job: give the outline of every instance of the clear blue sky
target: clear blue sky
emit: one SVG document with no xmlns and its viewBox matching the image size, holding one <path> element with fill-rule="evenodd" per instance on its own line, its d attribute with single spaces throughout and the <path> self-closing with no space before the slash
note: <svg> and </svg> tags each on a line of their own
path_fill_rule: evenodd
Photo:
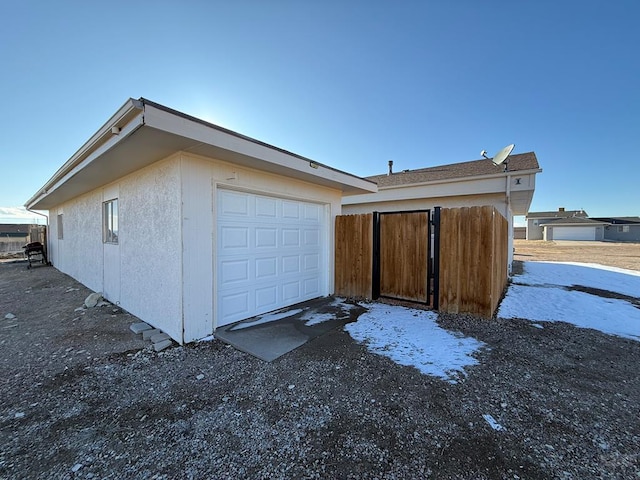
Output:
<svg viewBox="0 0 640 480">
<path fill-rule="evenodd" d="M 477 159 L 482 148 L 491 155 L 509 143 L 516 143 L 514 154 L 534 150 L 544 171 L 539 175 L 531 211 L 584 208 L 591 216 L 640 215 L 639 160 L 640 132 L 640 4 L 637 0 L 425 1 L 282 1 L 26 1 L 3 2 L 0 8 L 0 96 L 0 207 L 20 206 L 130 97 L 143 97 L 360 176 L 384 173 L 391 158 L 397 171 Z"/>
</svg>

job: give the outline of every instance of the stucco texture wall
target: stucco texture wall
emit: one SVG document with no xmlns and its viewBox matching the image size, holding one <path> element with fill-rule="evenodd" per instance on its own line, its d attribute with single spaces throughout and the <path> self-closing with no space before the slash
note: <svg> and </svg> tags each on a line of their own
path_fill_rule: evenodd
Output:
<svg viewBox="0 0 640 480">
<path fill-rule="evenodd" d="M 216 191 L 220 188 L 235 188 L 245 191 L 320 203 L 329 205 L 325 242 L 327 246 L 326 253 L 327 272 L 323 289 L 326 294 L 333 293 L 334 265 L 334 230 L 335 216 L 341 213 L 341 191 L 281 176 L 263 172 L 207 157 L 183 153 L 182 160 L 183 199 L 182 226 L 184 234 L 183 243 L 184 307 L 185 341 L 190 341 L 204 336 L 212 332 L 215 325 L 215 290 L 213 266 L 214 262 L 213 253 L 216 247 L 215 206 Z"/>
<path fill-rule="evenodd" d="M 63 214 L 63 239 L 57 239 L 57 230 L 51 232 L 51 242 L 57 242 L 57 248 L 55 248 L 53 261 L 56 268 L 76 279 L 94 291 L 101 291 L 103 278 L 102 221 L 101 213 L 102 195 L 101 191 L 97 190 L 73 199 L 60 207 Z M 52 215 L 51 224 L 57 223 L 57 215 Z"/>
<path fill-rule="evenodd" d="M 125 309 L 168 334 L 178 341 L 182 341 L 182 311 L 181 294 L 182 274 L 181 270 L 180 183 L 180 165 L 178 156 L 150 166 L 120 180 L 119 217 L 121 268 L 121 304 Z"/>
</svg>

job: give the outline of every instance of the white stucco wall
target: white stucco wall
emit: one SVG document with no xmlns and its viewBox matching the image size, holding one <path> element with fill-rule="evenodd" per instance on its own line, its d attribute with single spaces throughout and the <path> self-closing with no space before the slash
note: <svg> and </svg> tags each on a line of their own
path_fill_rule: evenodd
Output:
<svg viewBox="0 0 640 480">
<path fill-rule="evenodd" d="M 526 240 L 542 240 L 544 235 L 543 234 L 543 228 L 538 225 L 539 222 L 544 222 L 544 219 L 540 219 L 536 218 L 537 219 L 527 219 L 527 223 Z"/>
<path fill-rule="evenodd" d="M 76 279 L 94 291 L 101 291 L 103 277 L 101 223 L 101 209 L 102 195 L 101 191 L 94 191 L 79 197 L 60 206 L 52 211 L 49 239 L 49 259 L 56 268 Z M 63 238 L 58 240 L 57 217 L 59 213 L 63 213 Z"/>
<path fill-rule="evenodd" d="M 186 342 L 201 338 L 212 333 L 216 323 L 214 306 L 215 298 L 215 289 L 214 254 L 216 246 L 216 212 L 215 203 L 217 188 L 233 188 L 248 192 L 264 194 L 324 204 L 328 206 L 326 239 L 327 273 L 325 277 L 324 294 L 332 294 L 334 289 L 334 232 L 335 216 L 340 214 L 342 194 L 337 190 L 273 174 L 267 173 L 206 157 L 183 153 L 181 161 L 183 201 L 182 205 L 183 251 L 183 289 L 184 303 L 183 307 Z"/>
<path fill-rule="evenodd" d="M 119 212 L 121 275 L 121 305 L 128 311 L 168 334 L 177 341 L 182 341 L 182 254 L 180 215 L 181 209 L 180 158 L 176 156 L 159 162 L 119 180 Z"/>
<path fill-rule="evenodd" d="M 120 280 L 119 298 L 108 299 L 180 341 L 182 337 L 180 208 L 180 161 L 179 156 L 157 163 L 107 186 L 98 189 L 69 201 L 50 210 L 49 255 L 53 265 L 95 291 L 103 292 L 105 267 L 116 274 Z M 102 241 L 102 202 L 113 197 L 113 192 L 117 192 L 119 211 L 119 241 L 117 245 L 105 245 Z M 105 262 L 119 258 L 112 253 L 105 255 L 105 248 L 118 250 L 120 261 L 115 272 L 110 264 L 105 266 Z M 63 239 L 58 239 L 57 216 L 63 213 Z"/>
<path fill-rule="evenodd" d="M 47 237 L 47 254 L 49 262 L 53 265 L 57 267 L 59 251 L 58 250 L 58 242 L 57 215 L 61 212 L 60 208 L 55 208 L 48 211 L 49 217 L 49 223 Z"/>
<path fill-rule="evenodd" d="M 327 295 L 334 292 L 334 230 L 335 216 L 341 213 L 342 193 L 337 190 L 196 155 L 179 153 L 50 210 L 50 253 L 55 266 L 95 291 L 104 291 L 106 272 L 111 282 L 119 275 L 119 288 L 112 288 L 112 300 L 131 313 L 168 334 L 177 341 L 189 342 L 211 334 L 215 326 L 215 282 L 216 214 L 215 201 L 217 188 L 234 188 L 239 190 L 324 204 L 327 214 L 326 223 L 325 252 L 327 269 L 323 291 Z M 115 196 L 118 198 L 119 222 L 119 240 L 117 245 L 102 244 L 102 202 Z M 64 213 L 64 238 L 58 241 L 56 223 L 58 213 Z M 110 264 L 118 260 L 117 270 Z"/>
</svg>

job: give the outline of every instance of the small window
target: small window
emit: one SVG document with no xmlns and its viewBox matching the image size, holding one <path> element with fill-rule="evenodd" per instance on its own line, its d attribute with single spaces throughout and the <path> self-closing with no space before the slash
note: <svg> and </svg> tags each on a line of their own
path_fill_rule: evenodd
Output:
<svg viewBox="0 0 640 480">
<path fill-rule="evenodd" d="M 629 226 L 627 225 L 623 225 L 625 226 L 618 226 L 618 232 L 623 233 L 628 233 L 629 231 Z"/>
<path fill-rule="evenodd" d="M 63 239 L 63 214 L 58 214 L 57 217 L 57 238 L 59 239 Z"/>
<path fill-rule="evenodd" d="M 118 209 L 117 198 L 103 203 L 103 242 L 105 243 L 118 244 Z"/>
</svg>

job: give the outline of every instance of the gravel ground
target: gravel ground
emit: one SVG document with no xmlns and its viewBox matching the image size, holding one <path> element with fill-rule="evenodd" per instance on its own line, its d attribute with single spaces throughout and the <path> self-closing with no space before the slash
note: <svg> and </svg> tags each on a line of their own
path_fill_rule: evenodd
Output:
<svg viewBox="0 0 640 480">
<path fill-rule="evenodd" d="M 0 263 L 0 478 L 118 478 L 302 478 L 361 479 L 426 478 L 449 479 L 543 479 L 640 478 L 640 385 L 638 378 L 640 343 L 561 323 L 545 323 L 542 330 L 523 320 L 483 320 L 461 315 L 440 315 L 441 326 L 475 337 L 488 345 L 478 354 L 479 364 L 470 368 L 457 384 L 444 382 L 371 353 L 342 330 L 334 331 L 268 364 L 214 340 L 156 353 L 128 328 L 137 319 L 112 305 L 76 312 L 91 291 L 49 266 L 26 270 L 24 263 Z M 490 413 L 505 429 L 494 431 L 482 417 Z"/>
<path fill-rule="evenodd" d="M 630 243 L 578 241 L 557 241 L 527 240 L 515 239 L 514 243 L 516 260 L 563 261 L 590 263 L 597 263 L 603 265 L 640 271 L 640 243 Z"/>
</svg>

